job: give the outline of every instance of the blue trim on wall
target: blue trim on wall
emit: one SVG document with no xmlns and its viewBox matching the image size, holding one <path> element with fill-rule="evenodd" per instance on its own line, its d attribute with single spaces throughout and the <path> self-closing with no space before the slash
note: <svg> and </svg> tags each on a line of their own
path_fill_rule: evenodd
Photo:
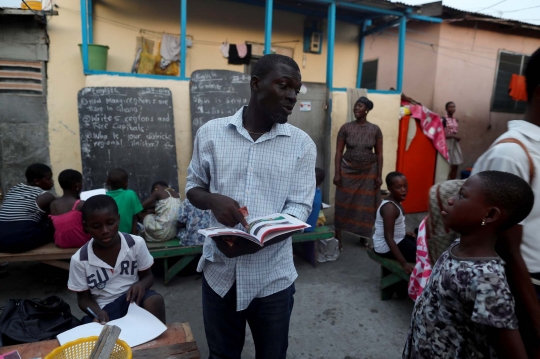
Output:
<svg viewBox="0 0 540 359">
<path fill-rule="evenodd" d="M 80 5 L 82 36 L 82 54 L 83 72 L 85 73 L 89 69 L 88 46 L 88 27 L 87 4 L 87 0 L 80 0 Z"/>
<path fill-rule="evenodd" d="M 397 91 L 401 93 L 403 89 L 404 66 L 405 56 L 406 34 L 406 26 L 407 20 L 404 15 L 400 20 L 399 32 L 398 51 L 398 59 L 397 78 L 397 82 L 396 87 Z"/>
<path fill-rule="evenodd" d="M 180 63 L 180 78 L 185 80 L 186 76 L 186 55 L 187 47 L 186 38 L 187 6 L 187 0 L 181 0 L 181 48 L 180 53 L 181 51 L 180 58 L 181 56 Z"/>
<path fill-rule="evenodd" d="M 368 93 L 377 94 L 400 94 L 402 93 L 396 90 L 375 90 L 367 89 Z"/>
<path fill-rule="evenodd" d="M 407 17 L 411 19 L 416 20 L 434 23 L 442 23 L 443 21 L 442 19 L 438 18 L 421 15 L 413 14 L 407 14 Z"/>
<path fill-rule="evenodd" d="M 272 26 L 273 4 L 273 0 L 266 0 L 265 15 L 265 23 L 264 46 L 264 55 L 269 54 L 271 53 L 272 31 Z"/>
<path fill-rule="evenodd" d="M 88 38 L 88 42 L 89 44 L 93 44 L 93 7 L 92 0 L 87 0 L 87 6 L 88 18 L 87 22 L 88 34 L 87 33 Z"/>
<path fill-rule="evenodd" d="M 347 88 L 332 88 L 331 91 L 334 92 L 347 92 Z"/>
<path fill-rule="evenodd" d="M 328 8 L 328 27 L 327 34 L 328 38 L 327 43 L 327 55 L 326 82 L 327 88 L 331 89 L 333 86 L 333 72 L 334 58 L 335 36 L 336 14 L 336 2 L 331 2 Z"/>
<path fill-rule="evenodd" d="M 84 75 L 107 75 L 111 76 L 130 77 L 144 78 L 164 80 L 183 81 L 188 81 L 191 79 L 189 78 L 173 76 L 154 75 L 150 74 L 142 74 L 123 72 L 102 71 L 100 70 L 87 70 Z"/>
<path fill-rule="evenodd" d="M 367 28 L 367 27 L 371 25 L 371 20 L 366 20 L 363 24 L 360 29 L 359 44 L 359 51 L 358 62 L 357 75 L 356 88 L 360 88 L 361 84 L 363 67 L 364 49 L 365 38 L 364 34 Z"/>
</svg>

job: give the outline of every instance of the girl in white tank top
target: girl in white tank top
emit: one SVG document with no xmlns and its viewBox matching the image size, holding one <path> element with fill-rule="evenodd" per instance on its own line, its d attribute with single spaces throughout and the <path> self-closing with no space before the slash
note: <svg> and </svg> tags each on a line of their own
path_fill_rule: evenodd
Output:
<svg viewBox="0 0 540 359">
<path fill-rule="evenodd" d="M 407 180 L 404 175 L 398 172 L 392 172 L 386 176 L 386 183 L 390 194 L 381 204 L 376 212 L 375 233 L 373 237 L 374 247 L 375 252 L 384 257 L 397 260 L 406 272 L 410 274 L 414 268 L 414 264 L 416 260 L 416 240 L 414 236 L 406 233 L 405 217 L 402 207 L 400 203 L 405 200 L 408 190 L 408 185 Z"/>
</svg>

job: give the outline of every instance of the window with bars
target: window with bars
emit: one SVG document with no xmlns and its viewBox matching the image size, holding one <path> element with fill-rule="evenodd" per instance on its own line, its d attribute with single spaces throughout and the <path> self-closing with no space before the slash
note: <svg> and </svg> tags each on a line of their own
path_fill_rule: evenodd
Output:
<svg viewBox="0 0 540 359">
<path fill-rule="evenodd" d="M 525 67 L 530 56 L 500 51 L 498 59 L 498 65 L 492 102 L 491 110 L 495 112 L 504 112 L 521 114 L 525 112 L 526 106 L 526 102 L 522 101 L 516 101 L 509 96 L 509 86 L 513 74 L 520 75 L 524 74 Z"/>
<path fill-rule="evenodd" d="M 10 60 L 0 60 L 0 93 L 18 94 L 37 95 L 43 95 L 43 62 L 34 62 Z"/>
</svg>

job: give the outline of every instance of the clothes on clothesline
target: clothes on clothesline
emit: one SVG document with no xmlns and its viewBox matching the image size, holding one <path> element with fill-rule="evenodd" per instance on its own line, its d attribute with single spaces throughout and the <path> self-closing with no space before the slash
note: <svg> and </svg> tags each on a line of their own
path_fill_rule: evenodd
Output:
<svg viewBox="0 0 540 359">
<path fill-rule="evenodd" d="M 173 62 L 176 62 L 180 60 L 180 37 L 175 36 L 167 34 L 162 34 L 162 40 L 160 50 L 161 59 L 160 66 L 163 70 Z"/>
<path fill-rule="evenodd" d="M 228 58 L 229 56 L 229 52 L 230 44 L 227 42 L 225 42 L 221 44 L 220 48 L 221 54 L 222 52 L 223 57 Z"/>
<path fill-rule="evenodd" d="M 411 117 L 420 120 L 421 127 L 424 133 L 432 142 L 437 151 L 447 160 L 449 160 L 449 155 L 447 146 L 445 133 L 442 120 L 438 115 L 422 105 L 415 105 L 403 100 L 401 105 L 407 107 L 411 113 Z"/>
<path fill-rule="evenodd" d="M 526 80 L 525 76 L 518 75 L 513 73 L 509 85 L 509 96 L 513 99 L 517 101 L 527 101 L 528 97 L 526 87 Z"/>
<path fill-rule="evenodd" d="M 251 44 L 242 44 L 238 45 L 234 44 L 230 44 L 229 49 L 228 64 L 240 65 L 243 64 L 250 64 L 251 60 L 251 56 L 252 48 Z M 244 57 L 241 57 L 238 48 L 240 45 L 240 52 L 244 55 L 244 45 L 246 48 L 246 52 Z"/>
</svg>

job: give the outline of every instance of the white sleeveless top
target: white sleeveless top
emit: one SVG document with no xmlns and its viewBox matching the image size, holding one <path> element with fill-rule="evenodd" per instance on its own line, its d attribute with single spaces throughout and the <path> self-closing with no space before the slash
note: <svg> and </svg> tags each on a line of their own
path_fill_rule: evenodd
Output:
<svg viewBox="0 0 540 359">
<path fill-rule="evenodd" d="M 375 252 L 380 253 L 387 253 L 391 251 L 385 240 L 384 235 L 384 226 L 383 219 L 380 212 L 382 207 L 387 203 L 391 203 L 397 207 L 400 213 L 399 217 L 396 219 L 394 229 L 394 240 L 396 244 L 402 241 L 406 235 L 405 217 L 401 209 L 395 202 L 387 200 L 383 200 L 376 213 L 375 229 L 375 233 L 373 237 L 374 247 Z"/>
</svg>

